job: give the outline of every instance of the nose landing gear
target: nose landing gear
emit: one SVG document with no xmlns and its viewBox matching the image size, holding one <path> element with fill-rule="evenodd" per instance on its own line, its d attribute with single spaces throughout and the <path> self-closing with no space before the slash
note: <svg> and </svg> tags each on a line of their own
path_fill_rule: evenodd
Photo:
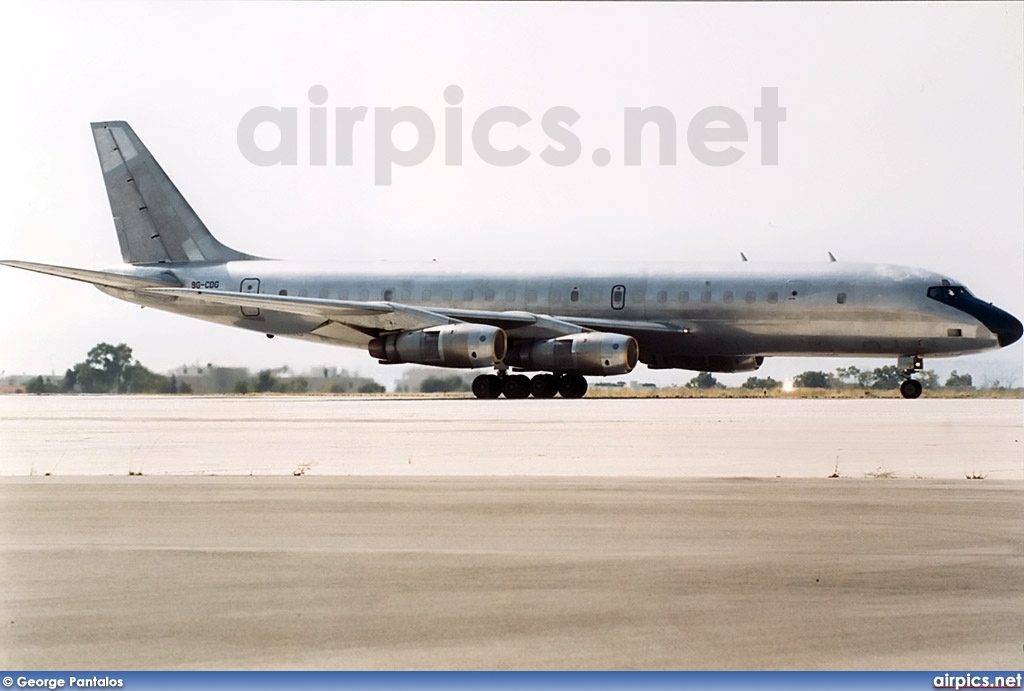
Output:
<svg viewBox="0 0 1024 691">
<path fill-rule="evenodd" d="M 907 399 L 916 399 L 921 395 L 923 388 L 921 382 L 912 378 L 914 373 L 923 369 L 923 358 L 919 356 L 905 356 L 898 359 L 897 366 L 903 368 L 902 375 L 904 379 L 900 386 L 900 392 L 903 397 Z"/>
</svg>

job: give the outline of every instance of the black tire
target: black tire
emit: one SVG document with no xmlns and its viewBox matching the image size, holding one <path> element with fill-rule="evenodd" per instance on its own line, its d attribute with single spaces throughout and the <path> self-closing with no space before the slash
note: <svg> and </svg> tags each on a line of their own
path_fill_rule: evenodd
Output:
<svg viewBox="0 0 1024 691">
<path fill-rule="evenodd" d="M 502 394 L 502 384 L 500 379 L 495 375 L 480 375 L 473 380 L 472 387 L 472 391 L 475 397 L 479 399 L 496 399 Z"/>
<path fill-rule="evenodd" d="M 586 379 L 582 375 L 569 374 L 563 375 L 559 378 L 559 393 L 563 398 L 572 399 L 582 398 L 586 394 L 588 387 Z"/>
<path fill-rule="evenodd" d="M 524 399 L 529 397 L 531 390 L 531 383 L 529 378 L 524 375 L 509 375 L 504 378 L 503 385 L 503 393 L 507 399 Z"/>
<path fill-rule="evenodd" d="M 532 396 L 539 399 L 549 399 L 554 397 L 559 392 L 559 383 L 558 378 L 551 374 L 538 374 L 531 379 L 530 386 L 530 391 Z"/>
<path fill-rule="evenodd" d="M 916 399 L 921 395 L 923 388 L 922 384 L 918 380 L 908 379 L 903 382 L 900 387 L 900 392 L 903 397 L 907 399 Z"/>
</svg>

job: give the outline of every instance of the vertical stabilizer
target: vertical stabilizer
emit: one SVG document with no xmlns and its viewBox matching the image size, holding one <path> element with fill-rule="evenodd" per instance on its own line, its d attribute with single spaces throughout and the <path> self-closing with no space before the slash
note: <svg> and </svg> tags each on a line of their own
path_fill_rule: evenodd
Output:
<svg viewBox="0 0 1024 691">
<path fill-rule="evenodd" d="M 128 124 L 122 121 L 92 123 L 93 134 L 123 259 L 128 263 L 160 263 L 202 261 L 218 262 L 257 258 L 228 247 L 216 240 Z"/>
</svg>

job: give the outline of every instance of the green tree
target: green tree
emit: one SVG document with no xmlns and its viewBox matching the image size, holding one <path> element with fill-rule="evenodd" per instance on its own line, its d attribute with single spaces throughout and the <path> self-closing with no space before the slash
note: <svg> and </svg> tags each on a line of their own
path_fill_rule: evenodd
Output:
<svg viewBox="0 0 1024 691">
<path fill-rule="evenodd" d="M 709 372 L 701 372 L 689 381 L 685 386 L 686 388 L 699 389 L 726 388 Z"/>
<path fill-rule="evenodd" d="M 372 394 L 383 393 L 386 391 L 386 387 L 374 381 L 368 381 L 359 386 L 358 393 L 365 394 Z"/>
<path fill-rule="evenodd" d="M 819 388 L 823 389 L 830 388 L 832 383 L 829 376 L 825 373 L 820 371 L 806 371 L 794 377 L 793 384 L 795 388 Z"/>
<path fill-rule="evenodd" d="M 781 382 L 777 381 L 770 377 L 762 378 L 751 376 L 741 385 L 742 388 L 749 389 L 772 389 L 781 386 Z"/>
<path fill-rule="evenodd" d="M 469 386 L 461 376 L 457 375 L 446 376 L 448 377 L 434 376 L 426 377 L 420 387 L 420 392 L 427 393 L 460 392 L 469 391 Z"/>
<path fill-rule="evenodd" d="M 932 389 L 939 388 L 940 385 L 938 375 L 932 370 L 923 370 L 918 378 L 924 389 Z"/>
<path fill-rule="evenodd" d="M 263 393 L 273 391 L 277 383 L 277 379 L 270 369 L 258 371 L 253 387 L 256 392 Z"/>
<path fill-rule="evenodd" d="M 903 380 L 903 373 L 896 365 L 888 365 L 880 368 L 876 368 L 871 372 L 872 378 L 869 388 L 878 389 L 894 389 L 899 387 Z"/>
<path fill-rule="evenodd" d="M 968 373 L 960 374 L 955 370 L 953 370 L 945 382 L 944 386 L 950 388 L 973 388 L 972 376 Z"/>
<path fill-rule="evenodd" d="M 859 383 L 862 373 L 860 369 L 854 366 L 842 367 L 836 369 L 835 380 L 837 384 L 845 386 Z"/>
<path fill-rule="evenodd" d="M 32 394 L 47 394 L 60 392 L 61 387 L 51 383 L 42 376 L 37 376 L 26 384 L 25 392 Z"/>
</svg>

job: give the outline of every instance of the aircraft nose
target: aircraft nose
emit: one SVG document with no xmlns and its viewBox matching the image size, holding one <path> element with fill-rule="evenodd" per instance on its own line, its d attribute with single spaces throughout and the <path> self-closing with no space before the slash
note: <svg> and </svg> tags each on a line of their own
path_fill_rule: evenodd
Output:
<svg viewBox="0 0 1024 691">
<path fill-rule="evenodd" d="M 1021 322 L 1012 315 L 1005 311 L 994 308 L 998 315 L 995 315 L 989 319 L 982 320 L 986 327 L 996 335 L 1000 347 L 1005 347 L 1019 340 L 1024 332 L 1024 327 Z"/>
</svg>

